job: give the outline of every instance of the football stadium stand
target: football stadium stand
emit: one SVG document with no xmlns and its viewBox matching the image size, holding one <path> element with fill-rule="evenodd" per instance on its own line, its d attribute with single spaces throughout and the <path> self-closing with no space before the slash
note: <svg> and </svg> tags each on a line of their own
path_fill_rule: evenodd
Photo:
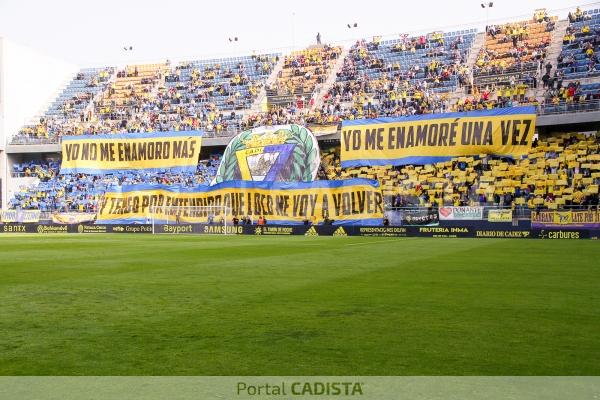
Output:
<svg viewBox="0 0 600 400">
<path fill-rule="evenodd" d="M 583 12 L 579 8 L 569 16 L 569 24 L 563 38 L 562 47 L 562 51 L 557 59 L 558 63 L 558 67 L 565 79 L 571 80 L 592 77 L 600 75 L 600 65 L 598 62 L 598 47 L 600 44 L 600 14 L 597 9 Z"/>
<path fill-rule="evenodd" d="M 599 139 L 594 135 L 586 135 L 582 133 L 560 133 L 536 141 L 529 154 L 520 160 L 503 159 L 486 155 L 454 158 L 450 161 L 422 166 L 340 168 L 339 157 L 335 150 L 325 151 L 322 158 L 323 168 L 328 179 L 363 178 L 378 179 L 391 205 L 399 207 L 414 206 L 428 207 L 489 205 L 525 208 L 531 210 L 541 208 L 555 209 L 560 206 L 575 206 L 598 205 L 598 186 L 600 182 L 600 164 Z"/>
<path fill-rule="evenodd" d="M 159 99 L 163 100 L 161 117 L 178 122 L 169 129 L 179 130 L 200 129 L 219 134 L 232 125 L 237 128 L 241 123 L 242 115 L 235 112 L 249 109 L 259 94 L 278 59 L 279 54 L 268 54 L 256 56 L 249 56 L 219 60 L 203 60 L 181 63 L 167 77 L 165 86 L 159 88 Z M 180 127 L 183 122 L 184 128 Z"/>
<path fill-rule="evenodd" d="M 554 29 L 557 17 L 545 17 L 539 22 L 535 20 L 522 21 L 500 25 L 488 26 L 486 33 L 485 45 L 479 52 L 474 67 L 475 84 L 479 86 L 493 84 L 499 85 L 512 84 L 516 82 L 530 81 L 547 59 L 547 51 L 551 41 L 551 34 Z"/>
<path fill-rule="evenodd" d="M 285 56 L 283 67 L 278 73 L 277 79 L 273 86 L 269 90 L 270 94 L 291 95 L 298 99 L 300 109 L 308 105 L 306 102 L 311 99 L 316 86 L 324 83 L 328 74 L 341 53 L 341 47 L 324 45 L 325 46 L 315 46 L 302 50 L 293 52 L 289 55 Z"/>
<path fill-rule="evenodd" d="M 326 45 L 322 47 L 314 47 L 299 51 L 292 52 L 290 55 L 285 57 L 283 68 L 279 73 L 276 83 L 276 89 L 278 93 L 297 94 L 303 95 L 312 93 L 317 84 L 322 84 L 334 62 L 341 53 L 341 47 L 332 47 Z"/>
<path fill-rule="evenodd" d="M 12 175 L 20 177 L 32 177 L 37 179 L 31 185 L 20 187 L 9 203 L 9 208 L 32 209 L 39 209 L 43 211 L 78 211 L 85 212 L 96 211 L 99 200 L 109 186 L 113 185 L 120 186 L 130 184 L 155 183 L 190 187 L 202 184 L 209 184 L 215 175 L 220 163 L 221 154 L 215 154 L 204 160 L 200 160 L 194 174 L 188 174 L 167 172 L 155 173 L 144 173 L 124 172 L 116 174 L 106 175 L 71 174 L 59 174 L 61 161 L 52 159 L 28 161 L 14 164 Z"/>
<path fill-rule="evenodd" d="M 319 113 L 326 116 L 335 115 L 325 122 L 335 122 L 339 119 L 358 119 L 376 115 L 394 116 L 435 112 L 443 112 L 449 109 L 447 93 L 454 91 L 457 86 L 466 84 L 469 70 L 465 63 L 476 32 L 472 30 L 446 33 L 436 32 L 416 37 L 403 36 L 403 38 L 383 41 L 378 37 L 369 42 L 363 40 L 354 44 L 345 60 L 334 84 L 325 96 L 323 106 Z"/>
<path fill-rule="evenodd" d="M 66 87 L 49 107 L 44 116 L 40 118 L 39 123 L 23 127 L 16 139 L 27 143 L 29 139 L 54 137 L 66 134 L 76 134 L 80 131 L 74 121 L 82 122 L 91 120 L 91 111 L 90 107 L 95 96 L 106 90 L 110 78 L 115 70 L 111 68 L 102 68 L 100 69 L 82 69 Z"/>
<path fill-rule="evenodd" d="M 222 132 L 232 123 L 237 129 L 241 123 L 241 116 L 236 111 L 249 109 L 259 93 L 279 56 L 278 54 L 264 54 L 251 56 L 183 62 L 174 68 L 169 64 L 130 65 L 122 68 L 82 69 L 36 124 L 26 126 L 13 138 L 12 143 L 34 143 L 40 138 L 56 142 L 61 135 L 71 135 L 128 132 L 141 132 L 202 129 L 206 132 Z"/>
<path fill-rule="evenodd" d="M 570 124 L 563 129 L 544 125 L 543 116 L 600 110 L 600 65 L 597 52 L 600 45 L 600 11 L 575 9 L 564 20 L 538 9 L 531 19 L 489 26 L 482 33 L 473 28 L 447 32 L 437 31 L 415 36 L 403 35 L 388 40 L 377 36 L 357 41 L 351 46 L 317 45 L 286 54 L 274 53 L 228 58 L 80 70 L 41 116 L 12 137 L 10 144 L 25 150 L 14 150 L 9 172 L 14 179 L 29 178 L 5 202 L 5 206 L 22 209 L 94 211 L 108 186 L 138 183 L 160 183 L 187 186 L 210 183 L 216 175 L 225 142 L 210 142 L 211 138 L 230 137 L 242 130 L 258 126 L 296 123 L 309 126 L 328 125 L 336 131 L 343 120 L 491 109 L 535 104 L 538 111 L 538 138 L 528 155 L 518 160 L 482 155 L 455 158 L 450 161 L 423 165 L 340 168 L 339 133 L 328 133 L 321 150 L 320 179 L 372 178 L 380 182 L 388 206 L 402 207 L 413 206 L 481 205 L 506 206 L 518 210 L 553 209 L 567 207 L 597 205 L 600 180 L 600 152 L 597 131 L 598 114 L 585 121 L 566 119 L 558 124 Z M 27 146 L 38 143 L 59 143 L 63 135 L 200 130 L 208 136 L 203 145 L 208 147 L 194 174 L 166 172 L 146 173 L 124 172 L 110 175 L 60 174 L 59 146 L 42 154 L 28 155 Z M 262 109 L 268 98 L 268 112 Z"/>
</svg>

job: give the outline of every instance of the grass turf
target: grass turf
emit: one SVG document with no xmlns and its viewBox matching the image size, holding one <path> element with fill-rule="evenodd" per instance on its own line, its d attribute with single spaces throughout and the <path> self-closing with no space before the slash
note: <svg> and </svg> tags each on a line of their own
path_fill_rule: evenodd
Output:
<svg viewBox="0 0 600 400">
<path fill-rule="evenodd" d="M 495 239 L 409 239 L 341 237 L 259 237 L 110 235 L 1 236 L 0 249 L 0 375 L 494 375 L 600 375 L 600 276 L 598 243 L 594 241 L 559 241 Z"/>
</svg>

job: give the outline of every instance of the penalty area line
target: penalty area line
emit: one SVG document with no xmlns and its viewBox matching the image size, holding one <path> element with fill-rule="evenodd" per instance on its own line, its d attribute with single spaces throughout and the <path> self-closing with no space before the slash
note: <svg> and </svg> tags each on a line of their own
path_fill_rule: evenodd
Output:
<svg viewBox="0 0 600 400">
<path fill-rule="evenodd" d="M 371 241 L 356 243 L 345 244 L 345 246 L 356 246 L 373 244 L 380 243 L 388 243 L 392 240 L 389 239 L 400 239 L 400 237 L 389 237 L 389 238 Z M 403 238 L 401 239 L 405 239 L 407 238 Z"/>
</svg>

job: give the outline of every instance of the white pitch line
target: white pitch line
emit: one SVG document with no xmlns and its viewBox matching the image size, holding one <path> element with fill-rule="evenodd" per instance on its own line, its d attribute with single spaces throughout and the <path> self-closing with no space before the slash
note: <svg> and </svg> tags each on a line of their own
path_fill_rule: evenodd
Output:
<svg viewBox="0 0 600 400">
<path fill-rule="evenodd" d="M 389 244 L 390 240 L 388 239 L 394 239 L 394 237 L 389 237 L 391 238 L 381 240 L 364 242 L 346 244 L 346 246 L 366 245 L 370 244 L 388 242 Z"/>
</svg>

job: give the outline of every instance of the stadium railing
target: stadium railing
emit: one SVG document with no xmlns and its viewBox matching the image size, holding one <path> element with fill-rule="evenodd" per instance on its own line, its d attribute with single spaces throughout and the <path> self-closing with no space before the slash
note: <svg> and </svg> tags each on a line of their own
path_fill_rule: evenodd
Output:
<svg viewBox="0 0 600 400">
<path fill-rule="evenodd" d="M 11 138 L 9 145 L 30 145 L 51 144 L 55 144 L 60 142 L 59 137 L 38 137 L 20 136 L 16 135 Z"/>
<path fill-rule="evenodd" d="M 544 115 L 565 114 L 572 113 L 585 112 L 600 111 L 600 100 L 592 100 L 583 102 L 564 103 L 556 105 L 550 104 L 544 104 L 538 105 L 537 110 L 537 115 Z"/>
<path fill-rule="evenodd" d="M 536 106 L 538 115 L 547 115 L 570 114 L 575 113 L 600 111 L 600 99 L 582 102 L 562 103 L 557 105 L 551 104 L 541 104 Z M 11 138 L 9 145 L 32 145 L 55 144 L 61 143 L 61 136 L 47 137 L 41 137 L 19 136 L 18 135 Z M 229 126 L 222 131 L 210 130 L 212 131 L 204 130 L 204 138 L 217 138 L 222 137 L 227 138 L 232 137 L 243 131 L 243 128 L 238 126 Z M 324 123 L 324 125 L 329 125 L 329 123 Z M 339 129 L 342 124 L 338 124 Z"/>
<path fill-rule="evenodd" d="M 45 137 L 34 137 L 14 136 L 9 143 L 11 145 L 32 145 L 55 144 L 61 144 L 61 136 Z M 239 127 L 235 126 L 230 126 L 221 131 L 211 130 L 204 130 L 203 137 L 208 138 L 231 137 L 235 136 L 243 130 Z"/>
<path fill-rule="evenodd" d="M 483 208 L 483 216 L 481 220 L 487 221 L 489 212 L 493 210 L 512 210 L 513 219 L 524 220 L 530 220 L 532 211 L 556 211 L 560 212 L 569 211 L 595 211 L 600 212 L 600 205 L 580 205 L 562 206 L 555 209 L 550 209 L 546 207 L 539 207 L 535 209 L 530 209 L 525 206 L 518 206 L 514 207 L 497 205 L 484 205 Z M 395 212 L 408 211 L 412 212 L 419 211 L 433 211 L 439 209 L 436 207 L 406 206 L 404 207 L 386 207 L 384 211 L 397 211 Z M 40 213 L 39 222 L 46 223 L 51 223 L 53 212 L 44 211 Z M 62 210 L 76 215 L 80 211 L 72 210 Z M 89 212 L 82 212 L 82 214 L 89 214 Z M 481 207 L 476 205 L 475 205 L 471 207 Z M 459 222 L 462 220 L 457 220 L 455 221 Z"/>
<path fill-rule="evenodd" d="M 514 207 L 506 206 L 488 206 L 490 205 L 480 206 L 475 205 L 471 207 L 483 207 L 483 216 L 481 220 L 487 220 L 490 211 L 495 210 L 512 210 L 512 218 L 519 220 L 531 220 L 531 213 L 535 211 L 556 211 L 560 212 L 567 211 L 600 211 L 600 205 L 579 205 L 563 206 L 552 209 L 545 207 L 540 207 L 533 209 L 528 208 L 526 205 L 520 206 L 518 205 Z M 437 210 L 436 206 L 432 208 L 416 206 L 414 207 L 389 207 L 384 210 L 387 211 L 395 211 L 399 212 L 404 211 L 409 211 L 413 212 L 418 211 L 422 211 Z M 456 220 L 456 221 L 460 222 L 460 220 Z"/>
</svg>

